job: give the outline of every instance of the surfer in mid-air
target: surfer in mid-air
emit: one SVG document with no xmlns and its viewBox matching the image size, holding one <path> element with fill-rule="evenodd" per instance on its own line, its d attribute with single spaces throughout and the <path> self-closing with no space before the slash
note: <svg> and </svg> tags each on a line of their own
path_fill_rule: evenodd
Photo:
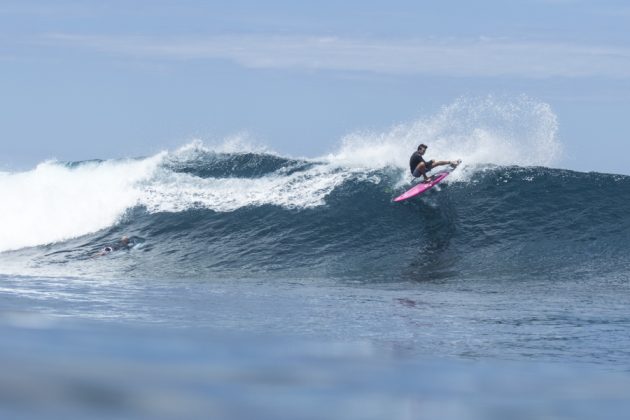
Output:
<svg viewBox="0 0 630 420">
<path fill-rule="evenodd" d="M 449 165 L 454 168 L 461 163 L 461 160 L 447 161 L 434 161 L 436 160 L 425 161 L 423 157 L 428 145 L 420 144 L 415 152 L 410 156 L 410 168 L 412 175 L 416 178 L 423 176 L 425 182 L 429 182 L 430 180 L 426 173 L 436 167 L 444 165 Z"/>
</svg>

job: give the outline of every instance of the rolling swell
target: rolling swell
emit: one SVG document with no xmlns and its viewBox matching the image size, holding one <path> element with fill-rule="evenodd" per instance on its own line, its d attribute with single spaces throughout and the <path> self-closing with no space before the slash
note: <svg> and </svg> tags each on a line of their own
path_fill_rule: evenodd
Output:
<svg viewBox="0 0 630 420">
<path fill-rule="evenodd" d="M 630 177 L 566 171 L 539 167 L 462 168 L 450 181 L 419 198 L 396 204 L 390 200 L 409 185 L 399 185 L 400 169 L 392 168 L 359 170 L 264 155 L 206 155 L 190 160 L 169 159 L 162 163 L 159 171 L 191 177 L 176 182 L 209 182 L 197 185 L 186 208 L 169 211 L 155 205 L 155 200 L 171 196 L 151 193 L 153 208 L 140 201 L 115 226 L 75 239 L 0 254 L 0 261 L 21 262 L 22 271 L 55 275 L 56 271 L 68 275 L 187 278 L 249 277 L 324 278 L 344 278 L 362 281 L 426 281 L 479 278 L 510 279 L 523 277 L 553 280 L 600 277 L 608 281 L 627 281 L 630 222 L 626 216 L 630 198 Z M 257 182 L 270 186 L 268 197 L 303 190 L 322 195 L 322 202 L 305 200 L 306 205 L 292 206 L 257 197 L 226 209 L 212 201 L 217 195 L 203 197 L 204 188 L 225 187 L 222 182 Z M 104 244 L 113 243 L 123 234 L 133 237 L 136 247 L 97 259 L 93 256 Z M 164 180 L 159 177 L 147 184 L 154 193 Z M 323 182 L 333 176 L 334 183 Z"/>
</svg>

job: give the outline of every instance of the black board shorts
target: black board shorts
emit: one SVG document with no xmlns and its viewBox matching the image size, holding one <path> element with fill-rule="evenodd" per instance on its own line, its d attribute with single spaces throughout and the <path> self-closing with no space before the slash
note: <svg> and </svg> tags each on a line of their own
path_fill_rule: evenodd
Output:
<svg viewBox="0 0 630 420">
<path fill-rule="evenodd" d="M 425 172 L 427 172 L 431 170 L 433 166 L 433 160 L 429 160 L 431 161 L 425 162 Z M 415 169 L 412 174 L 414 177 L 418 177 L 422 176 L 422 173 L 417 169 Z"/>
</svg>

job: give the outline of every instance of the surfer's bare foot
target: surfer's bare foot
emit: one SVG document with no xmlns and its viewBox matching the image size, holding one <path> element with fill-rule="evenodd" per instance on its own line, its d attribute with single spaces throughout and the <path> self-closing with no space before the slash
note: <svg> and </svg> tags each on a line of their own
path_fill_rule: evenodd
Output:
<svg viewBox="0 0 630 420">
<path fill-rule="evenodd" d="M 461 160 L 454 160 L 450 162 L 450 165 L 452 168 L 456 168 L 461 162 Z"/>
</svg>

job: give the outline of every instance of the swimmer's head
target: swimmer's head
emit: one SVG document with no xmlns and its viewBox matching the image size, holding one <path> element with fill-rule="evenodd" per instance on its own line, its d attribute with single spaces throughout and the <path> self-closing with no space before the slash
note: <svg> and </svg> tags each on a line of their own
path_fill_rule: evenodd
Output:
<svg viewBox="0 0 630 420">
<path fill-rule="evenodd" d="M 128 245 L 130 241 L 128 237 L 127 236 L 123 236 L 121 239 L 121 243 L 124 245 Z"/>
</svg>

